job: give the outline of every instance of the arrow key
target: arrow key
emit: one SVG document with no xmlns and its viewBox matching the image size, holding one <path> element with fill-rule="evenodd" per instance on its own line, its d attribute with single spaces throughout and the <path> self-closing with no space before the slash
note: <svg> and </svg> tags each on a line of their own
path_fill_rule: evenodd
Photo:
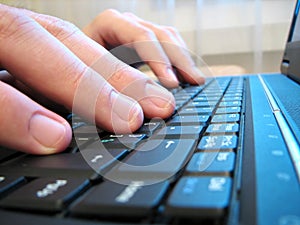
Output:
<svg viewBox="0 0 300 225">
<path fill-rule="evenodd" d="M 171 140 L 165 139 L 167 140 L 150 140 L 146 142 L 137 148 L 132 154 L 125 158 L 124 163 L 111 172 L 111 174 L 115 174 L 116 177 L 123 177 L 127 174 L 132 175 L 135 179 L 140 178 L 140 179 L 147 178 L 157 179 L 166 178 L 176 174 L 185 164 L 188 160 L 194 151 L 196 143 L 196 140 L 190 139 L 185 139 Z"/>
</svg>

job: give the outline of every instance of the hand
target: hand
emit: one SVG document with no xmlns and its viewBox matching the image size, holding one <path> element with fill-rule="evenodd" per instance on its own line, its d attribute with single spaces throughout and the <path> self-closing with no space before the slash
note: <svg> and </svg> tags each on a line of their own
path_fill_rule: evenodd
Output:
<svg viewBox="0 0 300 225">
<path fill-rule="evenodd" d="M 149 62 L 150 66 L 165 86 L 175 87 L 178 83 L 170 65 L 178 64 L 183 78 L 192 83 L 203 82 L 203 78 L 198 73 L 189 55 L 179 47 L 174 49 L 171 58 L 170 49 L 165 49 L 156 41 L 169 41 L 176 45 L 183 46 L 180 36 L 158 26 L 144 21 L 130 14 L 123 14 L 110 10 L 101 14 L 89 25 L 84 30 L 86 35 L 73 25 L 54 17 L 39 14 L 26 10 L 0 5 L 0 66 L 8 71 L 0 73 L 0 104 L 0 117 L 3 118 L 0 125 L 0 144 L 9 147 L 34 154 L 47 154 L 54 153 L 64 150 L 68 145 L 71 138 L 71 129 L 69 125 L 64 119 L 53 112 L 45 108 L 22 93 L 37 93 L 69 109 L 94 121 L 104 129 L 118 133 L 131 132 L 135 130 L 142 124 L 144 116 L 166 118 L 171 115 L 174 109 L 174 98 L 168 91 L 157 84 L 142 73 L 124 64 L 114 57 L 103 47 L 125 44 L 133 44 L 143 60 L 150 57 L 134 44 L 139 40 L 154 41 L 152 50 L 159 59 L 159 63 Z M 123 24 L 130 25 L 130 29 L 116 29 Z M 74 98 L 78 104 L 74 106 Z"/>
</svg>

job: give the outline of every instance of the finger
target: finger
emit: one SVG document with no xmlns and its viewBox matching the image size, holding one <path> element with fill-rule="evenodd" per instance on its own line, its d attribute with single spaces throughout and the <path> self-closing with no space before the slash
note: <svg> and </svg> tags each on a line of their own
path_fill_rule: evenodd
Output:
<svg viewBox="0 0 300 225">
<path fill-rule="evenodd" d="M 67 147 L 71 139 L 71 129 L 68 123 L 64 119 L 39 105 L 7 84 L 0 81 L 0 104 L 5 107 L 0 107 L 0 118 L 3 118 L 0 127 L 0 144 L 15 149 L 21 150 L 28 153 L 35 154 L 50 154 L 62 151 Z"/>
<path fill-rule="evenodd" d="M 109 10 L 98 16 L 94 22 L 85 28 L 84 31 L 95 40 L 101 43 L 107 43 L 114 46 L 121 44 L 132 43 L 132 47 L 136 48 L 137 51 L 143 60 L 148 60 L 151 68 L 165 86 L 170 87 L 174 87 L 178 81 L 174 82 L 174 74 L 172 70 L 172 66 L 175 66 L 181 73 L 186 81 L 193 84 L 204 84 L 204 79 L 202 74 L 195 65 L 185 44 L 178 32 L 174 28 L 158 26 L 143 20 L 131 14 L 121 14 L 116 11 Z M 108 24 L 107 20 L 108 16 L 110 18 Z M 110 25 L 114 23 L 114 27 Z"/>
<path fill-rule="evenodd" d="M 160 42 L 165 52 L 173 66 L 182 74 L 185 81 L 192 84 L 204 84 L 204 77 L 200 70 L 197 67 L 188 50 L 186 45 L 178 31 L 174 28 L 169 26 L 160 26 L 144 20 L 131 13 L 125 13 L 126 16 L 133 19 L 142 25 L 153 31 L 157 38 Z"/>
<path fill-rule="evenodd" d="M 137 100 L 142 107 L 144 111 L 145 116 L 149 118 L 157 117 L 164 118 L 168 118 L 174 111 L 175 100 L 172 94 L 139 71 L 133 68 L 128 66 L 121 62 L 116 63 L 114 58 L 111 54 L 107 54 L 98 59 L 93 65 L 94 69 L 102 71 L 101 75 L 113 85 L 116 89 L 125 94 Z"/>
<path fill-rule="evenodd" d="M 160 27 L 166 30 L 167 30 L 172 33 L 173 37 L 174 38 L 175 38 L 177 43 L 182 47 L 187 48 L 186 44 L 179 33 L 174 27 L 168 26 L 163 26 L 155 24 L 149 21 L 144 20 L 141 18 L 132 13 L 128 12 L 125 12 L 122 14 L 136 21 L 144 26 L 145 26 L 151 29 L 158 27 Z"/>
<path fill-rule="evenodd" d="M 124 16 L 120 13 L 114 10 L 107 10 L 101 14 L 88 26 L 83 29 L 85 33 L 99 43 L 105 43 L 112 46 L 117 46 L 121 44 L 125 44 L 135 49 L 143 61 L 147 62 L 151 68 L 163 85 L 170 88 L 178 86 L 178 81 L 172 69 L 172 66 L 159 41 L 156 37 L 153 31 L 140 24 L 134 20 Z"/>
<path fill-rule="evenodd" d="M 105 49 L 82 33 L 73 31 L 73 27 L 66 24 L 56 18 L 42 15 L 34 14 L 33 17 L 50 32 L 54 35 L 84 62 L 89 65 L 108 81 L 109 81 L 111 85 L 124 94 L 133 98 L 138 101 L 144 111 L 145 116 L 150 118 L 154 117 L 167 118 L 174 112 L 174 98 L 167 90 L 156 84 L 154 82 L 139 71 L 132 68 L 118 60 L 114 57 Z"/>
<path fill-rule="evenodd" d="M 6 10 L 2 8 L 0 29 L 1 33 L 0 59 L 3 66 L 18 79 L 27 85 L 69 109 L 75 108 L 76 113 L 80 113 L 92 120 L 105 129 L 114 132 L 130 132 L 137 129 L 141 124 L 143 120 L 143 115 L 140 107 L 137 102 L 119 93 L 110 86 L 99 74 L 94 71 L 89 69 L 86 65 L 64 45 L 35 21 L 24 15 L 22 11 L 15 9 Z M 74 96 L 78 96 L 81 101 L 79 107 L 73 107 L 73 102 Z M 113 127 L 113 121 L 119 124 L 117 127 Z M 80 87 L 85 87 L 84 91 L 78 89 Z M 114 105 L 123 107 L 112 107 Z M 76 29 L 71 32 L 77 32 Z M 18 57 L 21 55 L 27 57 Z M 9 24 L 9 26 L 4 25 Z"/>
</svg>

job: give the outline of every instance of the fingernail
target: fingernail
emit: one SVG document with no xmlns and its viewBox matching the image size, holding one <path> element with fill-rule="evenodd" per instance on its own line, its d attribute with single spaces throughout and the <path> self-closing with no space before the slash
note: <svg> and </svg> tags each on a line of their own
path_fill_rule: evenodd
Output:
<svg viewBox="0 0 300 225">
<path fill-rule="evenodd" d="M 163 108 L 167 108 L 174 104 L 174 98 L 172 94 L 164 88 L 156 84 L 151 83 L 147 83 L 145 88 L 147 96 L 157 107 Z"/>
<path fill-rule="evenodd" d="M 54 150 L 59 142 L 64 138 L 67 132 L 67 126 L 55 120 L 44 115 L 38 114 L 34 114 L 30 121 L 29 127 L 29 131 L 36 141 L 38 142 L 50 152 Z"/>
<path fill-rule="evenodd" d="M 174 72 L 171 68 L 168 67 L 166 72 L 167 72 L 168 77 L 168 81 L 166 82 L 168 82 L 170 87 L 174 87 L 174 88 L 178 86 L 179 84 L 178 80 Z"/>
<path fill-rule="evenodd" d="M 205 81 L 205 77 L 201 70 L 196 67 L 195 66 L 193 70 L 194 72 L 194 76 L 193 76 L 196 80 L 198 84 L 203 84 Z"/>
<path fill-rule="evenodd" d="M 114 91 L 112 91 L 110 96 L 110 100 L 112 105 L 113 113 L 114 113 L 121 119 L 125 121 L 130 123 L 131 121 L 136 119 L 137 117 L 142 115 L 143 113 L 142 109 L 141 108 L 138 104 L 138 103 L 131 99 L 123 95 L 119 94 Z"/>
</svg>

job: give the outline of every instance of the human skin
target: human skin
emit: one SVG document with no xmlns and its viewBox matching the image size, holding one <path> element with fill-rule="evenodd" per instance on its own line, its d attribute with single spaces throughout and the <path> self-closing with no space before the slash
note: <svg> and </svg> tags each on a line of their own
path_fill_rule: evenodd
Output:
<svg viewBox="0 0 300 225">
<path fill-rule="evenodd" d="M 0 117 L 3 118 L 0 124 L 0 145 L 23 151 L 32 154 L 49 154 L 61 152 L 67 147 L 71 139 L 72 131 L 67 121 L 57 114 L 47 109 L 37 102 L 25 95 L 29 93 L 37 94 L 70 110 L 74 109 L 73 105 L 75 96 L 82 98 L 80 107 L 76 107 L 75 113 L 89 117 L 93 116 L 98 126 L 106 130 L 117 133 L 125 133 L 132 132 L 140 127 L 145 117 L 151 118 L 155 117 L 168 118 L 174 111 L 174 99 L 171 93 L 141 72 L 123 63 L 109 53 L 109 49 L 121 45 L 127 45 L 135 49 L 142 59 L 147 62 L 160 81 L 165 87 L 173 88 L 178 86 L 178 80 L 172 68 L 174 65 L 178 68 L 183 80 L 192 84 L 202 84 L 204 79 L 186 50 L 185 43 L 174 28 L 157 25 L 141 19 L 130 13 L 123 13 L 113 10 L 107 10 L 100 14 L 87 26 L 82 31 L 72 24 L 55 17 L 39 14 L 28 10 L 15 8 L 0 4 L 0 67 L 6 69 L 0 73 Z M 113 67 L 93 66 L 103 59 L 106 65 L 113 65 Z M 88 96 L 95 96 L 91 102 L 85 100 Z M 78 96 L 81 87 L 85 87 L 85 92 Z M 150 51 L 144 51 L 146 47 Z"/>
</svg>

